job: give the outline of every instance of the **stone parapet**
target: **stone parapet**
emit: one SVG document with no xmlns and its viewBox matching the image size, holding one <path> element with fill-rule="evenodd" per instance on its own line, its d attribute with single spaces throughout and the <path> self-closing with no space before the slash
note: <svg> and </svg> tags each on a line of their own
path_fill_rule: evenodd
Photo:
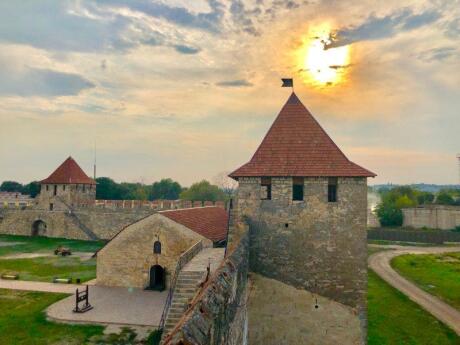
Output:
<svg viewBox="0 0 460 345">
<path fill-rule="evenodd" d="M 163 344 L 173 345 L 188 344 L 204 344 L 215 345 L 219 344 L 236 345 L 242 345 L 247 344 L 247 301 L 248 253 L 248 237 L 244 236 L 233 252 L 229 255 L 195 298 L 177 326 L 164 340 Z"/>
</svg>

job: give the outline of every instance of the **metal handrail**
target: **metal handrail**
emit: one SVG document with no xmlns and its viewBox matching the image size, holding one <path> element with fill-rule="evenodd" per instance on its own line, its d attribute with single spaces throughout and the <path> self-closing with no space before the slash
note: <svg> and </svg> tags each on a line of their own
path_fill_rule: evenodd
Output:
<svg viewBox="0 0 460 345">
<path fill-rule="evenodd" d="M 232 218 L 233 203 L 233 199 L 231 198 L 229 202 L 228 212 L 227 227 L 226 239 L 225 246 L 224 257 L 228 256 L 227 255 L 228 245 L 230 226 L 230 222 L 232 221 L 231 216 Z M 233 221 L 235 221 L 234 218 Z"/>
<path fill-rule="evenodd" d="M 162 314 L 159 326 L 159 329 L 164 329 L 165 324 L 168 311 L 172 301 L 173 294 L 179 273 L 182 268 L 195 256 L 197 252 L 202 251 L 203 245 L 201 240 L 196 243 L 186 251 L 180 256 L 178 261 L 173 275 L 171 279 L 170 285 L 167 298 L 165 304 Z M 190 253 L 192 255 L 189 257 Z"/>
</svg>

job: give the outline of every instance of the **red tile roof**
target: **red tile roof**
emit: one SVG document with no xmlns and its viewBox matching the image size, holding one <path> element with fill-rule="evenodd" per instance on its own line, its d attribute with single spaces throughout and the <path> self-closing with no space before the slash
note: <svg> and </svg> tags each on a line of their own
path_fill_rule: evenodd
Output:
<svg viewBox="0 0 460 345">
<path fill-rule="evenodd" d="M 159 212 L 162 215 L 169 218 L 174 221 L 185 226 L 195 232 L 213 241 L 214 242 L 224 240 L 227 234 L 228 220 L 228 213 L 220 207 L 201 207 L 184 209 L 163 211 Z"/>
<path fill-rule="evenodd" d="M 306 177 L 310 176 L 359 177 L 376 177 L 374 173 L 350 161 L 346 157 L 293 92 L 250 161 L 230 174 L 232 178 L 258 176 L 283 176 L 287 177 L 298 176 Z"/>
<path fill-rule="evenodd" d="M 95 180 L 87 176 L 77 163 L 72 157 L 69 157 L 47 178 L 41 181 L 42 184 L 96 184 Z"/>
</svg>

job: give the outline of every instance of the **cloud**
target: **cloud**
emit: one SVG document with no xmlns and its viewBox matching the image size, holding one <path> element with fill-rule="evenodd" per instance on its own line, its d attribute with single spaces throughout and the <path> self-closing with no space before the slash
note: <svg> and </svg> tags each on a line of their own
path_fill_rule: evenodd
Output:
<svg viewBox="0 0 460 345">
<path fill-rule="evenodd" d="M 4 1 L 0 2 L 0 41 L 14 43 L 25 44 L 43 49 L 61 51 L 80 51 L 91 52 L 111 49 L 120 38 L 130 22 L 127 18 L 119 16 L 108 17 L 102 20 L 86 16 L 77 15 L 69 10 L 67 1 L 51 1 L 35 2 L 14 2 Z"/>
<path fill-rule="evenodd" d="M 261 34 L 259 32 L 256 28 L 251 18 L 255 18 L 261 15 L 262 11 L 258 6 L 250 10 L 246 9 L 246 8 L 243 2 L 239 0 L 233 0 L 230 8 L 230 12 L 233 20 L 239 25 L 241 30 L 251 35 L 257 36 Z"/>
<path fill-rule="evenodd" d="M 407 8 L 383 17 L 376 17 L 372 15 L 363 23 L 358 26 L 350 27 L 341 29 L 334 33 L 331 38 L 332 42 L 324 45 L 326 49 L 348 45 L 360 41 L 379 40 L 395 36 L 399 32 L 412 30 L 434 22 L 441 16 L 437 11 L 427 11 L 417 14 L 413 14 L 412 10 Z"/>
<path fill-rule="evenodd" d="M 132 10 L 140 12 L 152 17 L 164 19 L 174 24 L 186 27 L 197 28 L 214 32 L 219 32 L 221 22 L 224 14 L 224 5 L 216 0 L 208 0 L 207 3 L 210 8 L 210 12 L 204 12 L 194 13 L 183 7 L 171 6 L 161 2 L 142 0 L 101 0 L 98 5 L 105 6 L 112 6 L 116 5 L 122 7 L 128 8 Z"/>
<path fill-rule="evenodd" d="M 81 76 L 77 74 L 61 72 L 48 69 L 26 68 L 22 71 L 14 73 L 7 69 L 0 68 L 0 95 L 14 95 L 26 97 L 30 96 L 53 97 L 60 96 L 77 95 L 80 91 L 94 87 L 95 85 Z"/>
<path fill-rule="evenodd" d="M 453 56 L 457 56 L 458 54 L 457 49 L 454 47 L 441 47 L 439 48 L 435 48 L 423 51 L 417 55 L 417 58 L 425 62 L 441 61 L 449 58 Z"/>
<path fill-rule="evenodd" d="M 254 85 L 248 81 L 244 79 L 238 79 L 240 80 L 235 80 L 223 81 L 216 83 L 217 86 L 224 87 L 250 87 Z"/>
<path fill-rule="evenodd" d="M 456 18 L 458 19 L 453 20 L 446 25 L 446 29 L 445 33 L 447 37 L 454 39 L 456 39 L 460 38 L 460 18 Z"/>
<path fill-rule="evenodd" d="M 177 52 L 184 54 L 196 54 L 200 52 L 201 50 L 202 49 L 183 45 L 175 45 L 174 48 Z"/>
<path fill-rule="evenodd" d="M 181 32 L 177 27 L 170 29 L 158 22 L 152 22 L 152 18 L 160 18 L 171 22 L 176 25 L 217 32 L 223 11 L 222 6 L 218 1 L 209 0 L 210 12 L 194 14 L 185 8 L 173 7 L 158 2 L 135 0 L 126 1 L 118 0 L 112 0 L 96 2 L 90 1 L 80 1 L 76 2 L 43 0 L 39 2 L 0 2 L 0 42 L 29 45 L 41 49 L 63 52 L 125 52 L 140 45 L 161 46 L 170 47 L 183 54 L 194 54 L 200 50 L 187 43 L 188 33 Z M 143 12 L 146 16 L 142 17 L 135 15 L 132 11 Z"/>
</svg>

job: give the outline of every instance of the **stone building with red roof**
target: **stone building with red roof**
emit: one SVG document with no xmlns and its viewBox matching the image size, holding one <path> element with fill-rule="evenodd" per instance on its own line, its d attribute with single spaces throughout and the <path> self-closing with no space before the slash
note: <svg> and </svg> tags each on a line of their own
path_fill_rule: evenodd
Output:
<svg viewBox="0 0 460 345">
<path fill-rule="evenodd" d="M 161 289 L 168 288 L 178 263 L 184 254 L 195 248 L 189 255 L 188 260 L 206 248 L 220 247 L 226 241 L 228 225 L 228 213 L 224 208 L 213 206 L 161 211 L 138 221 L 126 227 L 110 240 L 97 254 L 97 284 L 107 286 L 132 287 L 154 289 Z"/>
</svg>

